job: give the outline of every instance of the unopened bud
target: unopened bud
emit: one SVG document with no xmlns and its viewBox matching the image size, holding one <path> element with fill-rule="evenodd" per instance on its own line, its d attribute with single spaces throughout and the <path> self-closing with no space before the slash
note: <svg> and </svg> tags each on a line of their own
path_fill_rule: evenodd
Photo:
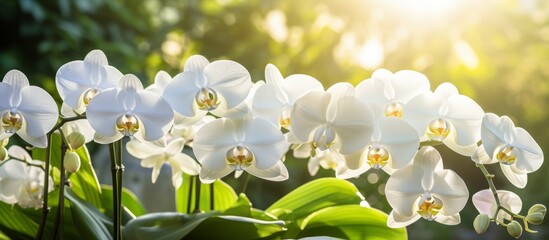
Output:
<svg viewBox="0 0 549 240">
<path fill-rule="evenodd" d="M 8 153 L 5 147 L 0 146 L 0 161 L 6 160 L 8 156 Z"/>
<path fill-rule="evenodd" d="M 540 213 L 544 216 L 546 215 L 547 209 L 543 204 L 534 204 L 528 211 L 528 215 L 532 214 L 533 213 Z"/>
<path fill-rule="evenodd" d="M 522 227 L 517 221 L 513 220 L 512 222 L 507 225 L 507 230 L 509 234 L 513 237 L 518 238 L 522 235 L 522 231 L 523 231 Z"/>
<path fill-rule="evenodd" d="M 473 226 L 474 228 L 477 233 L 480 234 L 485 233 L 488 228 L 490 223 L 490 219 L 488 215 L 486 214 L 480 214 L 474 219 Z"/>
<path fill-rule="evenodd" d="M 77 132 L 72 132 L 72 133 L 68 135 L 66 139 L 67 139 L 68 143 L 67 144 L 71 147 L 69 148 L 74 150 L 79 148 L 85 144 L 85 138 L 81 133 Z"/>
<path fill-rule="evenodd" d="M 72 151 L 68 151 L 65 155 L 64 162 L 64 167 L 67 172 L 73 173 L 78 171 L 81 165 L 81 161 L 80 158 L 77 153 L 76 153 Z"/>
<path fill-rule="evenodd" d="M 530 214 L 529 213 L 526 217 L 526 220 L 530 223 L 536 225 L 538 225 L 542 223 L 544 219 L 544 215 L 540 212 L 535 212 Z"/>
</svg>

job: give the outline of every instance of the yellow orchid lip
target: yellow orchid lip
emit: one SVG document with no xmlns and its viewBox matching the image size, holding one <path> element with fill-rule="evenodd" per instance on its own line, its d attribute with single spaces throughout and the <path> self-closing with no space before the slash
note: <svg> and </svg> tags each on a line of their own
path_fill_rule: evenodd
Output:
<svg viewBox="0 0 549 240">
<path fill-rule="evenodd" d="M 393 102 L 393 103 L 387 105 L 385 111 L 385 116 L 388 117 L 393 117 L 402 118 L 403 112 L 403 106 L 402 104 L 397 102 Z"/>
<path fill-rule="evenodd" d="M 120 132 L 126 136 L 132 136 L 139 130 L 140 126 L 139 121 L 134 115 L 130 113 L 126 113 L 118 118 L 116 121 L 116 129 Z"/>
<path fill-rule="evenodd" d="M 202 88 L 195 96 L 195 101 L 197 104 L 199 109 L 206 111 L 209 111 L 214 110 L 218 107 L 220 103 L 217 92 L 215 90 L 208 88 Z"/>
<path fill-rule="evenodd" d="M 82 101 L 85 107 L 86 106 L 87 106 L 93 97 L 95 97 L 100 91 L 99 89 L 95 88 L 91 88 L 87 90 L 82 94 Z"/>
<path fill-rule="evenodd" d="M 441 210 L 443 206 L 443 205 L 442 201 L 438 198 L 429 194 L 427 196 L 423 195 L 418 204 L 418 209 L 417 211 L 420 216 L 425 219 L 431 221 L 433 221 L 437 216 Z"/>
<path fill-rule="evenodd" d="M 437 119 L 431 121 L 428 127 L 427 134 L 430 140 L 441 141 L 443 140 L 449 135 L 450 131 L 450 124 L 445 120 L 441 118 L 437 118 Z"/>
<path fill-rule="evenodd" d="M 500 149 L 496 152 L 495 156 L 498 161 L 503 164 L 507 165 L 511 165 L 515 163 L 517 159 L 515 152 L 513 151 L 514 147 L 509 145 L 504 145 L 499 148 Z"/>
<path fill-rule="evenodd" d="M 389 155 L 388 151 L 384 148 L 379 146 L 375 147 L 376 146 L 372 146 L 368 148 L 366 161 L 370 167 L 376 169 L 380 169 L 384 167 L 387 163 L 389 159 Z"/>
<path fill-rule="evenodd" d="M 244 170 L 250 166 L 253 162 L 255 158 L 251 150 L 247 147 L 239 145 L 227 151 L 226 156 L 226 161 L 228 165 L 234 167 L 236 171 L 240 171 Z"/>
<path fill-rule="evenodd" d="M 2 126 L 5 130 L 6 133 L 14 133 L 21 129 L 23 124 L 23 119 L 16 109 L 12 109 L 10 110 L 5 112 L 2 116 Z"/>
</svg>

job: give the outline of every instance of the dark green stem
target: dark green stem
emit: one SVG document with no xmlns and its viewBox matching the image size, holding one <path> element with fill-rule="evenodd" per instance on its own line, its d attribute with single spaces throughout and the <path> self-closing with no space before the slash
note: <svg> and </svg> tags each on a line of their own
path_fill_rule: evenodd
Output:
<svg viewBox="0 0 549 240">
<path fill-rule="evenodd" d="M 52 136 L 52 132 L 50 132 L 46 135 L 48 143 L 47 144 L 45 160 L 44 181 L 43 195 L 42 216 L 38 231 L 36 237 L 36 239 L 43 239 L 44 231 L 47 218 L 47 214 L 49 213 L 48 200 L 48 193 L 50 165 L 51 145 Z"/>
<path fill-rule="evenodd" d="M 214 184 L 217 182 L 212 182 L 214 183 L 211 183 L 209 187 L 210 187 L 210 210 L 214 210 L 214 204 L 215 200 L 214 195 Z"/>
<path fill-rule="evenodd" d="M 243 175 L 245 175 L 244 178 L 244 182 L 240 193 L 245 193 L 246 190 L 249 182 L 250 174 L 249 174 L 246 172 L 244 172 Z"/>
<path fill-rule="evenodd" d="M 190 214 L 191 212 L 191 203 L 193 192 L 193 188 L 194 184 L 193 184 L 196 177 L 197 176 L 190 176 L 189 191 L 188 190 L 187 203 L 187 213 Z"/>
<path fill-rule="evenodd" d="M 117 142 L 109 144 L 110 155 L 111 161 L 111 169 L 113 192 L 113 239 L 120 240 L 121 238 L 121 220 L 120 207 L 119 191 L 118 189 L 120 185 L 118 176 L 121 169 L 119 162 L 117 158 L 119 157 L 118 150 L 118 143 Z"/>
<path fill-rule="evenodd" d="M 195 209 L 194 207 L 193 213 L 199 213 L 200 211 L 200 197 L 201 183 L 199 179 L 196 179 L 195 184 Z"/>
<path fill-rule="evenodd" d="M 64 163 L 65 159 L 64 158 L 66 154 L 67 148 L 66 142 L 61 144 L 61 149 L 60 176 L 59 197 L 58 204 L 58 208 L 54 224 L 53 233 L 53 239 L 63 239 L 63 229 L 64 221 L 63 223 L 64 209 L 64 205 L 66 178 L 66 173 L 64 167 Z M 58 238 L 58 234 L 61 236 Z"/>
</svg>

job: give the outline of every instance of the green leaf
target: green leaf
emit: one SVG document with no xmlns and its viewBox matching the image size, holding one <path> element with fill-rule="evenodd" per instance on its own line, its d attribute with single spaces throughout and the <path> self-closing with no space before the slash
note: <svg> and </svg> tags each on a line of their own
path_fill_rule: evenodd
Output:
<svg viewBox="0 0 549 240">
<path fill-rule="evenodd" d="M 229 236 L 232 238 L 241 240 L 267 238 L 281 232 L 285 231 L 283 221 L 270 221 L 260 220 L 247 217 L 222 215 L 220 216 L 214 216 L 209 218 L 204 221 L 185 237 L 184 239 L 225 239 Z M 215 228 L 215 232 L 211 230 Z"/>
<path fill-rule="evenodd" d="M 191 215 L 173 212 L 159 213 L 152 213 L 143 215 L 135 219 L 129 221 L 122 231 L 125 239 L 147 240 L 151 239 L 162 240 L 178 240 L 186 236 L 204 221 L 215 214 L 220 214 L 216 211 L 212 211 L 207 213 L 189 214 Z"/>
<path fill-rule="evenodd" d="M 122 204 L 124 208 L 122 219 L 123 217 L 123 224 L 124 223 L 139 216 L 143 215 L 147 212 L 139 200 L 136 195 L 127 188 L 122 188 Z M 107 215 L 112 216 L 113 206 L 112 207 L 113 195 L 112 186 L 108 185 L 101 185 L 102 193 L 101 197 L 102 203 Z"/>
<path fill-rule="evenodd" d="M 380 240 L 383 239 L 407 239 L 406 228 L 391 228 L 387 226 L 387 215 L 381 211 L 373 208 L 367 208 L 356 205 L 344 205 L 325 208 L 315 212 L 307 217 L 301 225 L 302 232 L 297 236 L 300 238 L 314 236 L 328 236 L 346 239 Z"/>
<path fill-rule="evenodd" d="M 99 210 L 89 203 L 81 200 L 69 187 L 65 193 L 66 198 L 71 202 L 71 211 L 74 223 L 81 232 L 82 236 L 91 239 L 113 239 L 108 229 L 104 223 L 108 223 L 112 224 L 108 218 L 103 214 Z"/>
<path fill-rule="evenodd" d="M 39 224 L 24 214 L 19 206 L 13 206 L 0 201 L 0 230 L 6 234 L 13 236 L 17 236 L 17 238 L 26 239 L 33 239 L 38 231 Z"/>
<path fill-rule="evenodd" d="M 222 211 L 227 209 L 233 205 L 238 198 L 234 190 L 227 184 L 220 180 L 218 180 L 210 184 L 201 184 L 199 209 L 203 211 L 210 211 L 210 185 L 213 185 L 214 191 L 214 210 L 218 210 Z M 177 212 L 188 213 L 187 210 L 189 194 L 189 189 L 191 186 L 191 176 L 184 174 L 183 177 L 183 182 L 181 186 L 176 190 L 176 208 Z M 191 200 L 191 206 L 190 210 L 193 211 L 195 206 L 195 184 L 194 181 L 192 185 L 193 189 Z M 197 177 L 195 181 L 199 181 Z"/>
<path fill-rule="evenodd" d="M 102 208 L 101 196 L 101 190 L 99 182 L 97 177 L 95 171 L 92 166 L 90 156 L 86 146 L 85 145 L 74 151 L 80 156 L 81 162 L 81 166 L 79 170 L 75 173 L 71 174 L 69 179 L 71 182 L 71 188 L 79 197 L 84 199 L 92 204 L 96 207 L 100 209 Z"/>
<path fill-rule="evenodd" d="M 291 220 L 298 221 L 303 219 L 312 213 L 323 208 L 340 205 L 355 204 L 360 204 L 361 198 L 357 195 L 358 189 L 351 183 L 344 180 L 333 178 L 320 178 L 307 183 L 289 193 L 270 206 L 266 211 L 267 212 L 282 220 Z"/>
</svg>

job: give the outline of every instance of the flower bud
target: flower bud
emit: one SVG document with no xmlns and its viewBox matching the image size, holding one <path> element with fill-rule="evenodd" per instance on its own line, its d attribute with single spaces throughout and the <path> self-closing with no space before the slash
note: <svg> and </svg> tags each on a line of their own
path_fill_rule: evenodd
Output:
<svg viewBox="0 0 549 240">
<path fill-rule="evenodd" d="M 546 207 L 542 204 L 534 204 L 528 211 L 528 215 L 529 215 L 533 213 L 541 213 L 543 217 L 545 216 L 547 211 Z"/>
<path fill-rule="evenodd" d="M 517 221 L 513 220 L 512 222 L 507 225 L 507 230 L 509 234 L 513 237 L 518 238 L 522 235 L 522 231 L 523 231 L 522 227 Z"/>
<path fill-rule="evenodd" d="M 69 148 L 74 150 L 79 148 L 85 144 L 85 138 L 81 133 L 77 132 L 72 132 L 74 133 L 69 134 L 66 139 L 67 139 L 68 143 L 67 144 L 71 147 Z"/>
<path fill-rule="evenodd" d="M 8 153 L 5 147 L 0 146 L 0 161 L 6 160 L 8 156 Z"/>
<path fill-rule="evenodd" d="M 480 234 L 485 233 L 488 228 L 490 224 L 490 219 L 488 215 L 486 214 L 480 214 L 474 219 L 473 226 L 474 228 L 477 233 Z"/>
<path fill-rule="evenodd" d="M 81 165 L 81 161 L 80 158 L 77 153 L 76 153 L 72 151 L 67 151 L 66 155 L 65 153 L 64 163 L 64 167 L 67 172 L 73 173 L 78 171 Z"/>
<path fill-rule="evenodd" d="M 544 219 L 544 215 L 540 212 L 535 212 L 530 214 L 529 213 L 526 217 L 526 220 L 530 223 L 536 225 L 538 225 L 542 223 Z"/>
</svg>

